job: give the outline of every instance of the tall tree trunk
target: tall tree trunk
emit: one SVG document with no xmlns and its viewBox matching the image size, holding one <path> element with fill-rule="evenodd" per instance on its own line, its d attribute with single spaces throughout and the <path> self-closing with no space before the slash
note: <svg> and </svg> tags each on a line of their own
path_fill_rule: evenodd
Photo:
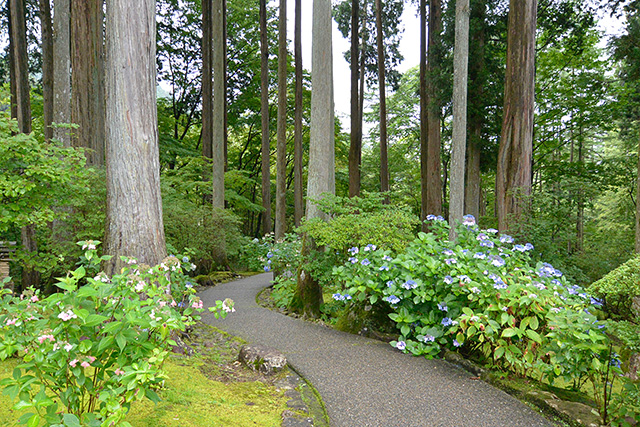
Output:
<svg viewBox="0 0 640 427">
<path fill-rule="evenodd" d="M 640 132 L 639 130 L 638 149 L 637 177 L 636 200 L 636 211 L 635 234 L 635 252 L 640 255 Z"/>
<path fill-rule="evenodd" d="M 160 191 L 156 95 L 156 28 L 154 0 L 141 0 L 132 8 L 129 0 L 106 0 L 106 83 L 107 115 L 106 138 L 107 206 L 105 252 L 115 256 L 107 266 L 107 274 L 117 273 L 123 265 L 118 256 L 131 256 L 148 265 L 157 265 L 166 255 L 166 250 Z"/>
<path fill-rule="evenodd" d="M 535 56 L 535 40 L 537 0 L 511 0 L 509 12 L 505 92 L 502 129 L 498 157 L 496 181 L 496 207 L 499 229 L 504 232 L 517 224 L 522 214 L 527 210 L 528 198 L 531 188 L 531 170 L 533 139 Z"/>
<path fill-rule="evenodd" d="M 428 178 L 428 155 L 428 110 L 429 106 L 427 86 L 427 0 L 419 0 L 420 28 L 420 86 L 419 90 L 420 100 L 420 171 L 421 193 L 421 207 L 420 218 L 422 231 L 426 232 L 428 228 L 426 221 L 428 200 L 427 196 Z"/>
<path fill-rule="evenodd" d="M 276 190 L 276 204 L 275 235 L 276 239 L 283 239 L 286 231 L 286 120 L 287 98 L 287 49 L 286 26 L 287 13 L 286 10 L 286 0 L 280 0 L 279 5 L 279 27 L 278 50 L 278 101 L 277 124 Z"/>
<path fill-rule="evenodd" d="M 294 223 L 296 227 L 300 227 L 304 209 L 303 200 L 303 154 L 302 135 L 303 129 L 302 125 L 303 111 L 303 90 L 301 26 L 301 0 L 295 0 L 295 40 L 294 44 L 295 66 L 295 108 L 294 139 Z"/>
<path fill-rule="evenodd" d="M 41 24 L 42 40 L 42 75 L 43 97 L 43 112 L 44 134 L 46 140 L 50 140 L 53 136 L 53 129 L 51 126 L 53 119 L 53 83 L 54 75 L 53 36 L 51 7 L 50 0 L 39 0 L 39 11 Z"/>
<path fill-rule="evenodd" d="M 16 105 L 15 114 L 20 132 L 27 134 L 32 132 L 31 117 L 30 90 L 29 84 L 28 57 L 26 34 L 25 7 L 25 0 L 9 0 L 10 40 L 10 47 L 11 63 L 13 67 L 13 86 L 15 93 L 13 97 Z M 21 237 L 23 249 L 28 253 L 37 253 L 37 246 L 35 232 L 35 226 L 29 225 L 21 228 Z M 22 275 L 22 289 L 40 286 L 40 274 L 32 265 L 24 265 Z"/>
<path fill-rule="evenodd" d="M 212 54 L 213 50 L 212 43 L 212 31 L 213 7 L 212 0 L 203 0 L 202 3 L 202 124 L 201 137 L 203 158 L 212 159 L 213 155 L 212 149 L 213 115 L 213 92 L 212 85 L 213 81 L 212 66 Z M 204 179 L 209 181 L 210 173 L 209 166 L 205 168 Z"/>
<path fill-rule="evenodd" d="M 387 144 L 388 146 L 387 129 L 386 96 L 386 89 L 385 82 L 386 78 L 385 67 L 384 40 L 382 22 L 382 0 L 376 0 L 376 23 L 377 49 L 378 69 L 379 91 L 380 123 L 380 185 L 381 192 L 385 194 L 384 202 L 389 204 L 389 178 L 388 155 Z"/>
<path fill-rule="evenodd" d="M 359 196 L 360 192 L 360 173 L 361 141 L 359 127 L 361 123 L 359 116 L 360 109 L 358 88 L 360 71 L 359 66 L 359 6 L 360 0 L 351 0 L 351 48 L 350 52 L 351 80 L 351 119 L 349 162 L 349 197 Z"/>
<path fill-rule="evenodd" d="M 441 162 L 440 158 L 441 142 L 441 108 L 435 79 L 440 73 L 441 56 L 439 52 L 442 32 L 442 13 L 441 0 L 429 0 L 428 52 L 426 76 L 427 82 L 427 97 L 428 101 L 427 116 L 427 132 L 426 179 L 426 189 L 424 197 L 426 202 L 425 214 L 442 215 L 442 199 L 443 185 L 441 175 Z"/>
<path fill-rule="evenodd" d="M 313 0 L 312 49 L 312 78 L 311 125 L 308 181 L 307 192 L 309 199 L 306 209 L 306 219 L 321 218 L 326 218 L 326 214 L 322 213 L 316 204 L 312 200 L 321 198 L 322 193 L 335 194 L 335 155 L 334 151 L 335 137 L 333 84 L 332 33 L 331 0 Z M 319 317 L 322 300 L 322 291 L 319 283 L 303 265 L 299 270 L 298 275 L 296 302 L 305 314 L 312 317 Z M 307 256 L 316 249 L 315 244 L 309 236 L 304 236 L 303 241 L 303 256 Z"/>
<path fill-rule="evenodd" d="M 470 25 L 473 29 L 470 36 L 473 41 L 473 49 L 470 53 L 469 74 L 470 83 L 469 88 L 470 93 L 469 100 L 472 107 L 468 109 L 469 129 L 469 138 L 467 145 L 465 191 L 465 212 L 477 218 L 481 217 L 481 153 L 482 133 L 485 119 L 484 108 L 485 63 L 484 58 L 485 54 L 486 20 L 486 0 L 482 0 L 473 2 L 471 10 L 471 17 L 478 25 Z"/>
<path fill-rule="evenodd" d="M 584 201 L 585 195 L 583 190 L 579 187 L 577 194 L 577 210 L 576 233 L 576 250 L 578 253 L 582 252 L 584 245 Z M 583 130 L 581 125 L 578 140 L 578 155 L 579 171 L 581 171 L 584 164 Z M 579 172 L 578 178 L 581 178 L 581 172 Z"/>
<path fill-rule="evenodd" d="M 91 166 L 103 166 L 105 154 L 105 98 L 104 77 L 103 10 L 103 0 L 71 1 L 71 30 L 72 52 L 71 56 L 72 76 L 72 103 L 71 120 L 79 127 L 73 131 L 72 145 L 88 148 L 87 163 Z"/>
<path fill-rule="evenodd" d="M 227 80 L 228 76 L 227 51 L 227 0 L 223 0 L 222 6 L 223 28 L 223 69 L 222 73 L 223 77 L 223 91 L 224 95 L 223 100 L 223 136 L 224 158 L 224 172 L 226 173 L 228 169 L 228 111 L 227 93 L 228 89 Z M 225 206 L 226 208 L 226 201 Z"/>
<path fill-rule="evenodd" d="M 260 0 L 260 24 L 261 56 L 261 106 L 262 128 L 261 161 L 262 189 L 262 205 L 264 210 L 262 222 L 263 230 L 263 234 L 267 234 L 271 232 L 271 210 L 270 145 L 269 104 L 269 95 L 268 97 L 269 81 L 268 46 L 267 19 L 266 0 Z"/>
<path fill-rule="evenodd" d="M 71 72 L 70 68 L 71 64 L 70 53 L 70 0 L 54 0 L 53 35 L 53 48 L 54 52 L 53 59 L 53 102 L 54 104 L 52 121 L 59 124 L 66 124 L 71 123 Z M 53 136 L 65 146 L 71 146 L 70 130 L 60 127 L 53 129 Z"/>
<path fill-rule="evenodd" d="M 212 60 L 213 80 L 213 99 L 212 144 L 212 186 L 213 190 L 212 201 L 212 205 L 214 209 L 224 209 L 224 193 L 225 189 L 224 184 L 224 121 L 225 99 L 226 95 L 225 91 L 224 70 L 224 35 L 223 0 L 215 0 L 213 4 L 212 19 L 212 28 L 213 50 Z"/>
<path fill-rule="evenodd" d="M 464 189 L 465 159 L 467 128 L 467 88 L 468 66 L 469 30 L 469 0 L 456 0 L 455 26 L 454 69 L 453 94 L 453 115 L 452 148 L 449 218 L 449 222 L 453 227 L 458 222 L 462 222 L 464 211 Z M 451 227 L 450 237 L 455 238 L 455 229 Z"/>
</svg>

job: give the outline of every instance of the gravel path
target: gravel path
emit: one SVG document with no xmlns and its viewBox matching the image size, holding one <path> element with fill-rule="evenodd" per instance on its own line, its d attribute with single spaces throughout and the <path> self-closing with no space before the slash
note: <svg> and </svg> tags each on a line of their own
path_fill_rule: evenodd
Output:
<svg viewBox="0 0 640 427">
<path fill-rule="evenodd" d="M 400 353 L 385 343 L 334 330 L 312 323 L 288 317 L 258 306 L 255 301 L 257 293 L 269 284 L 272 274 L 263 274 L 205 289 L 199 294 L 206 306 L 213 305 L 216 299 L 230 298 L 234 300 L 236 312 L 221 321 L 209 314 L 203 315 L 203 321 L 251 342 L 273 347 L 285 354 L 291 366 L 309 381 L 322 396 L 332 427 L 386 426 L 419 427 L 549 427 L 553 425 L 530 408 L 503 392 L 481 381 L 474 380 L 469 373 L 442 360 L 429 360 Z"/>
</svg>

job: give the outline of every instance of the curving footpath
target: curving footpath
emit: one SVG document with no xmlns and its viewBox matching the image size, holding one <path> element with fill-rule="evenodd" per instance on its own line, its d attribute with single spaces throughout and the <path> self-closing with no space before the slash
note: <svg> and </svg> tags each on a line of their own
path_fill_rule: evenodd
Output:
<svg viewBox="0 0 640 427">
<path fill-rule="evenodd" d="M 469 373 L 442 360 L 428 360 L 403 354 L 382 342 L 334 330 L 309 322 L 288 317 L 258 306 L 255 300 L 257 293 L 269 284 L 272 274 L 263 274 L 217 286 L 203 291 L 199 294 L 207 307 L 213 305 L 216 299 L 233 298 L 236 312 L 222 320 L 217 320 L 209 313 L 203 316 L 203 321 L 251 342 L 273 347 L 285 354 L 291 366 L 310 382 L 322 396 L 332 427 L 386 426 L 419 427 L 548 427 L 552 424 L 530 408 L 503 392 L 481 381 L 473 380 Z"/>
</svg>

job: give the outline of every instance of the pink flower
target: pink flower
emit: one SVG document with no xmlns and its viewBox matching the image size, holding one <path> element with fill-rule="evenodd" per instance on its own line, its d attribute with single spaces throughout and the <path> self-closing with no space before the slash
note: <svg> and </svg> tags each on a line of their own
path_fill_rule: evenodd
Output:
<svg viewBox="0 0 640 427">
<path fill-rule="evenodd" d="M 192 308 L 198 309 L 202 309 L 203 307 L 203 303 L 200 299 L 200 301 L 194 301 L 192 304 Z"/>
<path fill-rule="evenodd" d="M 176 304 L 175 300 L 172 300 L 172 302 L 170 304 L 171 307 L 175 307 L 177 306 L 177 302 Z"/>
<path fill-rule="evenodd" d="M 86 368 L 90 367 L 90 363 L 86 361 L 82 362 L 81 365 L 82 367 Z"/>
<path fill-rule="evenodd" d="M 166 302 L 164 301 L 159 301 L 158 304 L 160 308 L 164 307 L 166 306 Z"/>
<path fill-rule="evenodd" d="M 13 318 L 14 319 L 10 319 L 6 320 L 6 325 L 15 325 L 17 321 L 17 319 Z"/>
<path fill-rule="evenodd" d="M 88 358 L 91 364 L 92 363 L 96 360 L 96 358 L 92 356 L 88 356 Z"/>
<path fill-rule="evenodd" d="M 78 362 L 78 360 L 76 359 L 74 359 L 70 361 L 69 364 L 72 367 L 76 367 L 76 365 Z"/>
<path fill-rule="evenodd" d="M 38 339 L 39 343 L 42 344 L 45 340 L 55 341 L 55 339 L 53 335 L 41 335 L 43 336 L 39 336 Z"/>
<path fill-rule="evenodd" d="M 123 375 L 125 372 L 122 370 L 118 368 L 114 371 L 115 375 Z"/>
<path fill-rule="evenodd" d="M 37 295 L 33 295 L 31 298 L 31 302 L 38 302 L 39 300 L 38 296 Z"/>
</svg>

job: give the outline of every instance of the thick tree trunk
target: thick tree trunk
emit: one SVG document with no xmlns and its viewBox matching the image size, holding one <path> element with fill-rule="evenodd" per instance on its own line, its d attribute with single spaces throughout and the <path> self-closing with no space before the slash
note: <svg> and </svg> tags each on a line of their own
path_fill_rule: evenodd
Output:
<svg viewBox="0 0 640 427">
<path fill-rule="evenodd" d="M 115 256 L 107 267 L 107 274 L 117 273 L 123 265 L 118 256 L 131 256 L 148 265 L 157 265 L 166 255 L 166 251 L 160 191 L 156 95 L 156 43 L 155 0 L 140 1 L 132 8 L 129 0 L 107 0 L 106 43 L 107 62 L 106 67 L 107 130 L 106 135 L 107 207 L 105 253 Z"/>
<path fill-rule="evenodd" d="M 224 121 L 225 99 L 226 95 L 225 91 L 224 66 L 224 33 L 223 0 L 217 0 L 213 2 L 212 21 L 213 53 L 212 59 L 213 81 L 213 104 L 212 143 L 212 186 L 213 190 L 212 201 L 212 205 L 214 209 L 224 209 L 224 170 L 225 166 L 224 143 Z"/>
<path fill-rule="evenodd" d="M 419 0 L 420 28 L 420 86 L 419 90 L 420 100 L 420 171 L 421 193 L 421 207 L 420 218 L 422 231 L 426 232 L 429 226 L 426 222 L 428 200 L 427 196 L 428 180 L 428 167 L 427 169 L 428 160 L 427 156 L 428 150 L 428 108 L 429 104 L 428 100 L 427 81 L 427 0 Z"/>
<path fill-rule="evenodd" d="M 322 193 L 335 194 L 335 155 L 334 150 L 335 134 L 333 84 L 332 31 L 331 0 L 313 0 L 312 47 L 312 78 L 311 123 L 309 162 L 307 192 L 309 199 L 306 209 L 306 219 L 321 218 L 326 218 L 326 214 L 322 213 L 316 204 L 312 200 L 321 198 Z M 313 317 L 319 316 L 319 307 L 322 300 L 322 290 L 316 279 L 312 277 L 310 273 L 302 268 L 298 272 L 297 295 L 295 302 L 306 315 Z M 313 241 L 305 241 L 304 245 L 303 256 L 316 249 Z"/>
<path fill-rule="evenodd" d="M 454 68 L 453 95 L 453 116 L 452 149 L 451 179 L 450 188 L 449 223 L 453 226 L 458 222 L 462 222 L 464 211 L 464 189 L 465 159 L 467 128 L 467 89 L 469 34 L 469 0 L 456 0 L 455 27 Z M 455 238 L 455 229 L 451 228 L 450 238 Z"/>
<path fill-rule="evenodd" d="M 30 90 L 28 76 L 28 58 L 26 34 L 25 9 L 25 4 L 23 0 L 9 0 L 10 37 L 12 74 L 12 85 L 14 92 L 13 98 L 16 107 L 14 116 L 17 120 L 20 133 L 30 134 L 32 130 L 31 117 Z M 29 225 L 22 228 L 21 237 L 23 249 L 29 253 L 37 253 L 37 245 L 34 226 Z M 40 286 L 40 274 L 31 265 L 24 265 L 22 276 L 22 289 Z"/>
<path fill-rule="evenodd" d="M 203 158 L 212 159 L 213 155 L 212 149 L 213 115 L 213 93 L 212 84 L 213 80 L 212 67 L 212 54 L 213 50 L 212 43 L 212 29 L 213 9 L 212 0 L 203 0 L 202 3 L 202 123 L 201 138 Z M 210 176 L 210 171 L 207 167 L 204 176 L 205 180 L 209 180 Z"/>
<path fill-rule="evenodd" d="M 389 204 L 389 191 L 390 189 L 389 182 L 388 151 L 387 147 L 388 143 L 387 130 L 386 95 L 386 91 L 385 82 L 386 78 L 385 69 L 384 40 L 382 24 L 382 4 L 381 0 L 376 0 L 376 23 L 377 49 L 378 69 L 379 91 L 380 127 L 380 184 L 381 192 L 385 194 L 384 203 Z"/>
<path fill-rule="evenodd" d="M 261 106 L 262 128 L 261 161 L 262 189 L 262 205 L 264 209 L 262 217 L 263 234 L 267 234 L 271 232 L 271 210 L 270 145 L 269 112 L 269 99 L 268 95 L 269 81 L 268 46 L 267 21 L 266 0 L 260 0 L 261 64 Z"/>
<path fill-rule="evenodd" d="M 303 89 L 301 27 L 301 0 L 296 0 L 295 5 L 295 45 L 294 49 L 295 61 L 295 103 L 294 144 L 294 223 L 296 227 L 300 226 L 304 210 L 303 197 L 303 154 L 302 135 L 303 129 L 302 125 L 303 113 Z"/>
<path fill-rule="evenodd" d="M 39 0 L 40 15 L 42 38 L 42 68 L 43 112 L 44 134 L 46 140 L 50 140 L 53 136 L 53 129 L 51 126 L 53 119 L 53 100 L 54 58 L 53 53 L 52 18 L 50 0 Z"/>
<path fill-rule="evenodd" d="M 531 172 L 533 137 L 535 57 L 535 40 L 537 0 L 511 0 L 509 14 L 506 74 L 502 129 L 498 157 L 496 184 L 496 206 L 499 230 L 505 231 L 515 226 L 527 208 L 531 185 Z"/>
<path fill-rule="evenodd" d="M 426 202 L 425 214 L 442 215 L 442 199 L 443 185 L 441 175 L 441 162 L 440 158 L 441 144 L 441 111 L 440 102 L 437 92 L 436 76 L 440 74 L 441 55 L 439 54 L 442 29 L 442 11 L 441 0 L 429 0 L 428 56 L 427 61 L 427 97 L 428 101 L 427 116 L 427 132 L 426 179 L 426 193 L 424 197 Z"/>
<path fill-rule="evenodd" d="M 71 64 L 70 53 L 70 0 L 54 0 L 53 35 L 53 48 L 54 52 L 53 59 L 53 101 L 54 105 L 53 110 L 53 122 L 60 124 L 66 124 L 71 123 L 71 72 L 70 68 Z M 53 131 L 53 137 L 62 142 L 63 146 L 71 146 L 70 133 L 69 129 L 61 128 L 55 128 Z"/>
<path fill-rule="evenodd" d="M 79 127 L 73 131 L 72 145 L 88 148 L 87 163 L 91 166 L 103 166 L 105 155 L 105 104 L 104 71 L 103 18 L 103 0 L 71 1 L 71 31 L 72 101 L 71 120 Z"/>
<path fill-rule="evenodd" d="M 361 140 L 359 129 L 361 122 L 359 116 L 360 109 L 358 88 L 360 71 L 359 66 L 359 0 L 351 0 L 351 48 L 350 52 L 351 80 L 351 120 L 349 162 L 349 197 L 359 196 L 360 192 L 360 179 Z"/>
<path fill-rule="evenodd" d="M 276 204 L 275 235 L 276 239 L 283 239 L 286 231 L 286 131 L 287 97 L 287 50 L 286 27 L 287 12 L 286 9 L 286 0 L 280 0 L 279 5 L 279 24 L 278 53 L 278 101 L 277 124 L 276 190 Z"/>
</svg>

